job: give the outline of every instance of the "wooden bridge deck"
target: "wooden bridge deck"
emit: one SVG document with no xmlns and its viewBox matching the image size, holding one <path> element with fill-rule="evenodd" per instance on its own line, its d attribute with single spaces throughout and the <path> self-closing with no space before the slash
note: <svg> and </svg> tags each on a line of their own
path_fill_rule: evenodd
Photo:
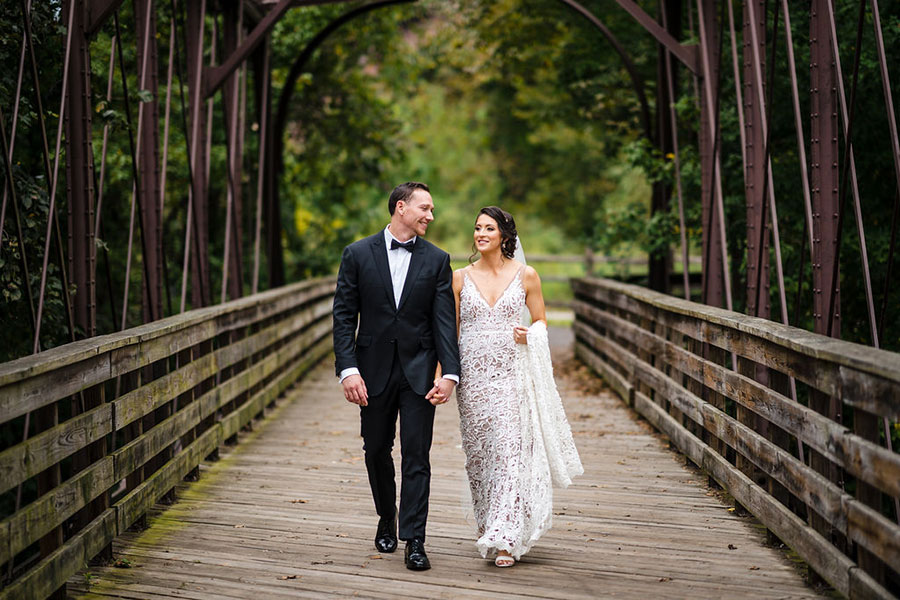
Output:
<svg viewBox="0 0 900 600">
<path fill-rule="evenodd" d="M 500 570 L 477 555 L 467 497 L 456 409 L 451 403 L 438 410 L 432 455 L 433 477 L 427 547 L 434 568 L 418 574 L 404 569 L 402 552 L 379 556 L 372 546 L 375 518 L 363 463 L 356 411 L 342 399 L 328 364 L 320 366 L 282 399 L 276 409 L 235 447 L 222 452 L 222 460 L 202 466 L 201 481 L 180 487 L 176 504 L 156 507 L 146 531 L 128 533 L 115 541 L 113 550 L 121 566 L 91 567 L 68 582 L 72 598 L 226 598 L 257 599 L 338 596 L 373 598 L 589 598 L 606 597 L 629 598 L 792 598 L 817 596 L 780 551 L 766 546 L 763 533 L 748 518 L 737 516 L 707 487 L 705 477 L 687 467 L 662 439 L 564 353 L 557 358 L 557 379 L 587 472 L 570 488 L 556 493 L 554 527 L 515 568 Z"/>
</svg>

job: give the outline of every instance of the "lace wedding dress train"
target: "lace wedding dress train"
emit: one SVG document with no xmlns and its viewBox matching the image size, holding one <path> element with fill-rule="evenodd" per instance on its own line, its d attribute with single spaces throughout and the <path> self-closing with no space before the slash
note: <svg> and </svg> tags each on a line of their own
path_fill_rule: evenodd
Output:
<svg viewBox="0 0 900 600">
<path fill-rule="evenodd" d="M 535 348 L 516 344 L 512 332 L 526 304 L 521 268 L 498 300 L 491 307 L 466 272 L 460 296 L 460 321 L 459 344 L 461 363 L 461 379 L 457 394 L 462 440 L 479 537 L 476 543 L 482 556 L 504 549 L 518 560 L 550 528 L 552 519 L 552 484 L 567 485 L 573 476 L 583 472 L 552 376 L 545 328 L 536 326 Z M 529 346 L 533 343 L 530 330 Z"/>
</svg>

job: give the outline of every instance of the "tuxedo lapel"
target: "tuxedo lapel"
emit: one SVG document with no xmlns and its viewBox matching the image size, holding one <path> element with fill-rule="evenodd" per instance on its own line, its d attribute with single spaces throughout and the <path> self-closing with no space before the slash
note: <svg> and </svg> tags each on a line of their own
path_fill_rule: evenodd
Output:
<svg viewBox="0 0 900 600">
<path fill-rule="evenodd" d="M 400 301 L 398 306 L 398 310 L 402 308 L 412 289 L 419 274 L 425 258 L 425 245 L 421 239 L 415 243 L 407 274 L 402 291 Z"/>
<path fill-rule="evenodd" d="M 377 270 L 382 280 L 384 288 L 391 306 L 395 307 L 397 306 L 394 294 L 392 281 L 387 256 L 387 251 L 385 246 L 384 235 L 382 234 L 375 239 L 370 247 L 372 251 Z"/>
</svg>

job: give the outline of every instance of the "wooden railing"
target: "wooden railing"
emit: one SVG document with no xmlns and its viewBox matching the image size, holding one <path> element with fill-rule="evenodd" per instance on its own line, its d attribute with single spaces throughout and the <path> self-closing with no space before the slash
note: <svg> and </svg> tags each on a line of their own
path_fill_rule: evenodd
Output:
<svg viewBox="0 0 900 600">
<path fill-rule="evenodd" d="M 0 448 L 0 491 L 8 501 L 18 495 L 19 499 L 0 524 L 0 563 L 6 583 L 0 598 L 43 598 L 57 594 L 68 578 L 98 554 L 107 555 L 113 538 L 140 522 L 151 505 L 167 497 L 182 479 L 198 472 L 198 465 L 262 413 L 293 382 L 331 351 L 331 304 L 336 281 L 330 278 L 292 285 L 212 307 L 200 309 L 118 333 L 80 341 L 0 365 L 0 423 L 7 438 L 16 431 L 20 442 Z"/>
<path fill-rule="evenodd" d="M 846 597 L 900 597 L 900 527 L 897 522 L 896 503 L 900 495 L 900 454 L 886 449 L 881 426 L 900 417 L 900 355 L 672 297 L 607 279 L 573 279 L 577 355 L 596 370 L 623 399 L 671 440 L 691 461 L 702 468 L 776 536 L 798 553 L 814 571 Z"/>
</svg>

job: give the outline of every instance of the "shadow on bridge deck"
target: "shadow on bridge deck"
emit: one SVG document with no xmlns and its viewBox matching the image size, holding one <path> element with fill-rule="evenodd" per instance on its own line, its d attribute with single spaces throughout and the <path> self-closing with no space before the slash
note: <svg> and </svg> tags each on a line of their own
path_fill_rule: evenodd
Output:
<svg viewBox="0 0 900 600">
<path fill-rule="evenodd" d="M 688 468 L 656 433 L 571 359 L 566 331 L 555 331 L 557 379 L 586 471 L 570 489 L 556 492 L 554 527 L 515 568 L 500 570 L 478 556 L 467 496 L 456 409 L 451 403 L 438 410 L 432 456 L 433 475 L 427 547 L 434 568 L 419 574 L 404 569 L 402 553 L 378 555 L 371 544 L 376 520 L 365 473 L 356 411 L 342 399 L 329 364 L 322 364 L 288 394 L 239 446 L 223 451 L 221 461 L 203 466 L 200 482 L 182 485 L 175 505 L 155 507 L 148 530 L 128 533 L 114 541 L 116 558 L 131 568 L 95 567 L 69 581 L 70 597 L 249 599 L 345 596 L 372 598 L 598 598 L 736 598 L 812 597 L 816 595 L 780 551 L 766 546 L 764 536 L 748 519 L 737 516 L 707 488 L 705 477 Z"/>
</svg>

